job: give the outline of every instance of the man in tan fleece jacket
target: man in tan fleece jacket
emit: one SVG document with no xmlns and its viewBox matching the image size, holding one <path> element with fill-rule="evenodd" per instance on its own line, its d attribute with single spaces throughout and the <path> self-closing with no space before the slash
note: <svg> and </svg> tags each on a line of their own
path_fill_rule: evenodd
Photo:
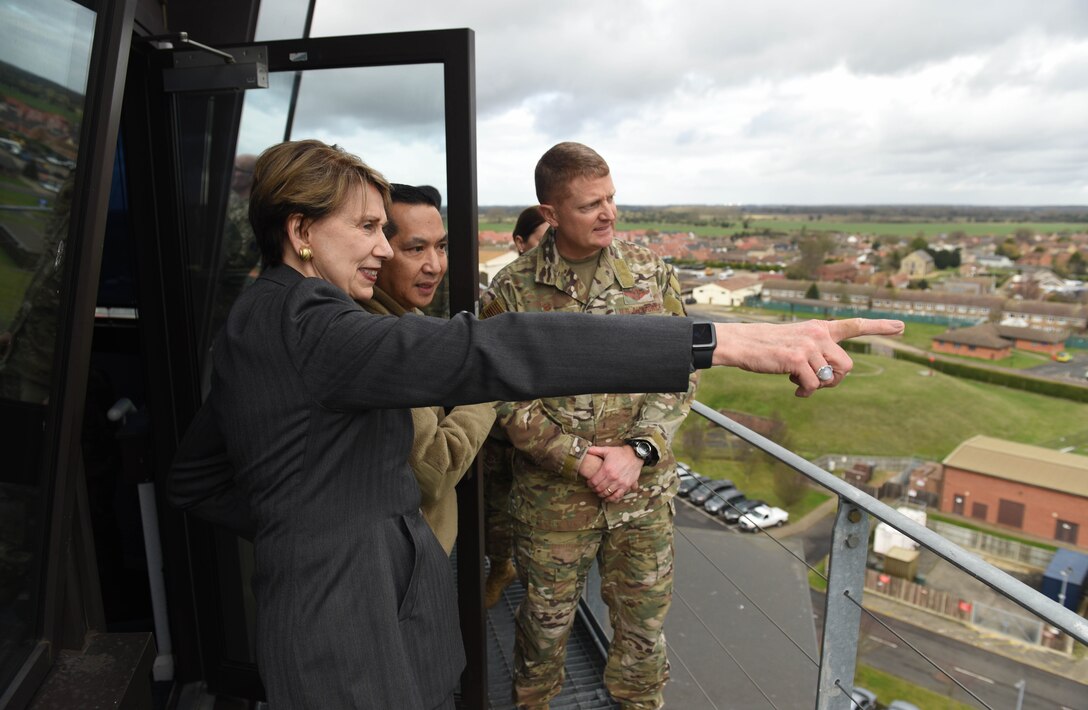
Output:
<svg viewBox="0 0 1088 710">
<path fill-rule="evenodd" d="M 418 314 L 433 300 L 447 269 L 447 236 L 439 210 L 442 198 L 434 187 L 393 184 L 391 192 L 392 202 L 385 232 L 395 256 L 382 265 L 371 300 L 360 304 L 371 313 L 395 315 Z M 411 409 L 415 432 L 413 448 L 409 461 L 420 486 L 423 514 L 447 554 L 452 551 L 457 535 L 457 505 L 455 487 L 470 466 L 492 427 L 496 411 L 491 403 L 455 407 L 448 414 L 442 406 Z"/>
</svg>

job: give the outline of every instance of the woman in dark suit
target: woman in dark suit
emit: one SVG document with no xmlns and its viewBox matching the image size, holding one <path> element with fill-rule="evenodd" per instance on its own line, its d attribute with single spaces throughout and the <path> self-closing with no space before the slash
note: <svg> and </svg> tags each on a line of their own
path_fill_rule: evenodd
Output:
<svg viewBox="0 0 1088 710">
<path fill-rule="evenodd" d="M 383 235 L 389 187 L 385 180 L 356 157 L 314 140 L 275 145 L 260 156 L 255 169 L 249 212 L 266 270 L 236 301 L 214 349 L 211 393 L 179 448 L 171 476 L 171 500 L 203 517 L 254 537 L 258 665 L 272 708 L 453 708 L 453 693 L 464 663 L 449 560 L 419 513 L 420 492 L 407 462 L 412 443 L 411 407 L 525 399 L 590 392 L 680 391 L 686 388 L 692 360 L 692 321 L 680 318 L 596 317 L 564 314 L 505 314 L 482 322 L 462 313 L 448 320 L 370 315 L 354 302 L 369 298 L 379 269 L 392 252 Z M 748 326 L 719 324 L 711 331 L 730 342 L 713 349 L 714 363 L 791 374 L 805 394 L 841 380 L 851 361 L 835 340 L 868 331 L 835 326 Z M 812 367 L 833 365 L 837 378 L 821 384 Z M 774 352 L 765 343 L 774 331 Z"/>
</svg>

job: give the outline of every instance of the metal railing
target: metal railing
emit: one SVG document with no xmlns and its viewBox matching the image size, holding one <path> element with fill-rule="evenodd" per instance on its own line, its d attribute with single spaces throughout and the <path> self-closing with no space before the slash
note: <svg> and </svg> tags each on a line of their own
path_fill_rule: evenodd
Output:
<svg viewBox="0 0 1088 710">
<path fill-rule="evenodd" d="M 828 584 L 816 700 L 816 710 L 852 710 L 854 703 L 850 697 L 855 673 L 868 547 L 870 515 L 898 530 L 938 556 L 1083 644 L 1088 644 L 1088 620 L 1080 616 L 983 560 L 825 470 L 701 403 L 695 401 L 692 410 L 751 445 L 790 467 L 838 497 L 839 504 L 834 524 L 827 573 Z"/>
</svg>

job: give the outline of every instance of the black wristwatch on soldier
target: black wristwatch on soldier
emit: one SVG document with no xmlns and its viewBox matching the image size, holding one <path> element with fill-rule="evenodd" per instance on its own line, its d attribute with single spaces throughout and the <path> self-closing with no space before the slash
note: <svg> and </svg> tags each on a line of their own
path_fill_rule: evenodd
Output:
<svg viewBox="0 0 1088 710">
<path fill-rule="evenodd" d="M 692 323 L 692 370 L 701 369 L 706 369 L 712 366 L 713 360 L 713 354 L 716 347 L 716 330 L 712 322 L 696 321 Z"/>
<path fill-rule="evenodd" d="M 655 447 L 650 441 L 643 439 L 629 439 L 624 442 L 632 448 L 636 456 L 643 461 L 643 466 L 652 466 L 656 464 L 659 458 Z"/>
</svg>

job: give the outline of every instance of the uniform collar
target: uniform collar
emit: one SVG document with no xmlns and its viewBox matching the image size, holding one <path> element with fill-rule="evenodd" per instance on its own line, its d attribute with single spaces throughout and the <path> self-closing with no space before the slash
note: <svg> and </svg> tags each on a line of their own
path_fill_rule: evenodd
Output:
<svg viewBox="0 0 1088 710">
<path fill-rule="evenodd" d="M 579 302 L 575 272 L 564 261 L 559 254 L 555 242 L 555 229 L 550 228 L 536 249 L 535 278 L 537 283 L 551 286 L 565 293 Z M 634 278 L 618 251 L 614 237 L 612 244 L 602 251 L 586 302 L 591 301 L 615 282 L 625 289 L 634 287 Z"/>
</svg>

